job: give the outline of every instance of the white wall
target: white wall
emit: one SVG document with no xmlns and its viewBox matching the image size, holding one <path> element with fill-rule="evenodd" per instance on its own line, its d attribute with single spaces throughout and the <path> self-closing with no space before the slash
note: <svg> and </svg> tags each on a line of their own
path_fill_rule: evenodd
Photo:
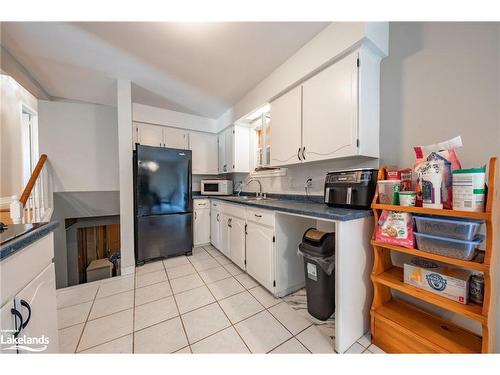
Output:
<svg viewBox="0 0 500 375">
<path fill-rule="evenodd" d="M 22 138 L 22 127 L 21 118 L 22 104 L 26 105 L 35 111 L 38 111 L 38 100 L 30 93 L 9 76 L 2 74 L 0 78 L 0 149 L 0 197 L 9 197 L 13 195 L 20 196 L 26 182 L 23 177 Z"/>
<path fill-rule="evenodd" d="M 41 153 L 46 153 L 48 157 L 48 169 L 54 185 L 54 192 L 69 191 L 104 191 L 119 190 L 118 149 L 118 133 L 116 108 L 107 106 L 56 101 L 41 101 L 39 105 L 39 144 Z"/>
<path fill-rule="evenodd" d="M 388 57 L 381 62 L 381 162 L 411 165 L 415 161 L 412 146 L 429 144 L 461 135 L 465 146 L 458 151 L 463 166 L 468 167 L 484 164 L 491 155 L 500 155 L 500 82 L 499 71 L 500 23 L 390 23 L 390 52 Z"/>
<path fill-rule="evenodd" d="M 133 274 L 135 267 L 134 240 L 134 214 L 133 191 L 133 139 L 132 116 L 132 96 L 131 81 L 125 80 L 117 80 L 117 109 L 119 152 L 120 219 L 121 264 L 121 275 Z"/>
<path fill-rule="evenodd" d="M 204 117 L 184 113 L 161 108 L 146 105 L 137 103 L 132 103 L 132 115 L 133 121 L 153 124 L 174 127 L 213 133 L 217 131 L 216 120 Z"/>
</svg>

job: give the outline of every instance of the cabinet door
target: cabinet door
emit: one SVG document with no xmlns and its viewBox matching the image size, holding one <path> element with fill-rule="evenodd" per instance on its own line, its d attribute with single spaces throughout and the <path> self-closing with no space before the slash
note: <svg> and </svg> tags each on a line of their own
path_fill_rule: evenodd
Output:
<svg viewBox="0 0 500 375">
<path fill-rule="evenodd" d="M 142 145 L 161 147 L 163 146 L 163 127 L 147 124 L 141 123 L 137 123 L 138 135 L 137 142 Z"/>
<path fill-rule="evenodd" d="M 191 132 L 189 136 L 190 146 L 192 153 L 192 174 L 208 174 L 213 175 L 218 173 L 218 155 L 217 136 L 213 134 L 193 132 Z"/>
<path fill-rule="evenodd" d="M 239 267 L 245 271 L 245 221 L 241 219 L 237 218 L 229 217 L 229 239 L 230 259 Z"/>
<path fill-rule="evenodd" d="M 218 249 L 220 248 L 219 234 L 220 230 L 219 228 L 220 224 L 220 212 L 212 209 L 211 211 L 210 218 L 210 241 L 213 246 Z"/>
<path fill-rule="evenodd" d="M 252 222 L 247 222 L 246 249 L 246 270 L 250 276 L 254 278 L 267 289 L 273 292 L 274 290 L 274 245 L 273 238 L 274 234 L 272 229 Z"/>
<path fill-rule="evenodd" d="M 224 133 L 225 151 L 225 163 L 227 171 L 228 172 L 233 172 L 235 167 L 234 154 L 234 133 L 235 131 L 233 127 L 229 127 Z"/>
<path fill-rule="evenodd" d="M 16 323 L 15 316 L 11 313 L 11 309 L 15 306 L 12 300 L 4 305 L 0 310 L 0 335 L 2 336 L 2 340 L 0 340 L 0 353 L 16 353 L 18 348 L 14 345 L 9 344 L 9 340 L 13 339 L 13 334 L 17 327 L 16 324 L 20 323 L 19 318 Z"/>
<path fill-rule="evenodd" d="M 189 149 L 189 132 L 180 129 L 165 127 L 163 127 L 163 140 L 164 146 L 168 148 L 185 149 Z"/>
<path fill-rule="evenodd" d="M 358 124 L 357 119 L 358 83 L 357 53 L 353 53 L 329 67 L 307 81 L 303 85 L 303 147 L 305 147 L 305 162 L 357 155 Z"/>
<path fill-rule="evenodd" d="M 52 263 L 43 271 L 19 293 L 15 296 L 15 302 L 23 316 L 23 321 L 26 322 L 29 316 L 28 324 L 21 332 L 20 336 L 33 337 L 40 337 L 43 335 L 48 338 L 47 349 L 41 353 L 57 353 L 59 348 L 58 341 L 58 331 L 55 282 L 55 275 L 54 264 Z M 30 306 L 31 313 L 27 307 L 22 306 L 22 300 Z M 30 353 L 30 351 L 19 349 L 19 353 Z M 44 345 L 36 345 L 37 348 Z"/>
<path fill-rule="evenodd" d="M 224 133 L 220 133 L 217 137 L 218 141 L 218 174 L 227 173 L 227 167 L 225 157 L 226 159 L 225 142 L 225 137 Z"/>
<path fill-rule="evenodd" d="M 194 246 L 199 245 L 206 244 L 210 242 L 210 209 L 195 209 L 194 212 L 193 242 Z"/>
<path fill-rule="evenodd" d="M 229 232 L 228 221 L 229 217 L 225 214 L 224 213 L 220 213 L 220 217 L 219 222 L 220 222 L 219 229 L 219 242 L 220 246 L 219 250 L 226 256 L 229 258 L 230 256 Z"/>
<path fill-rule="evenodd" d="M 273 101 L 270 106 L 270 165 L 277 166 L 300 163 L 299 150 L 302 146 L 301 139 L 301 130 L 302 124 L 301 115 L 302 88 L 299 86 Z"/>
</svg>

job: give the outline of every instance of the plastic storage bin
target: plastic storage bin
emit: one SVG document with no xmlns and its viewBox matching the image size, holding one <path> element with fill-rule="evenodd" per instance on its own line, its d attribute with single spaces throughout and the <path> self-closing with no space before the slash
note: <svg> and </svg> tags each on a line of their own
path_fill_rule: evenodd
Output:
<svg viewBox="0 0 500 375">
<path fill-rule="evenodd" d="M 417 232 L 424 234 L 445 237 L 467 241 L 473 241 L 480 228 L 484 221 L 476 220 L 454 219 L 420 216 L 414 215 L 415 223 L 416 221 Z"/>
<path fill-rule="evenodd" d="M 414 232 L 417 249 L 430 253 L 464 260 L 471 260 L 474 256 L 475 250 L 479 244 L 483 241 L 484 237 L 479 234 L 476 239 L 472 241 L 466 241 L 420 233 Z"/>
</svg>

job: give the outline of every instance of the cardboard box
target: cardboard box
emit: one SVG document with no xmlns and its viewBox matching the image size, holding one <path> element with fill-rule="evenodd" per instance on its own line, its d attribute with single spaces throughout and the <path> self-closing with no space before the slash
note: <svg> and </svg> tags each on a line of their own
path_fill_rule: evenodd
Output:
<svg viewBox="0 0 500 375">
<path fill-rule="evenodd" d="M 469 283 L 471 272 L 467 270 L 453 267 L 437 262 L 421 258 L 413 258 L 410 263 L 404 263 L 404 282 L 421 289 L 426 290 L 463 304 L 468 304 L 468 299 Z"/>
</svg>

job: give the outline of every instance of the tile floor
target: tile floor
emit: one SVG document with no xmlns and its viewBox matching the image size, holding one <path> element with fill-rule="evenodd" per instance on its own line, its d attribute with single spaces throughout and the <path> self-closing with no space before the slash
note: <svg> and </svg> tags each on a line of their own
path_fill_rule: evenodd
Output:
<svg viewBox="0 0 500 375">
<path fill-rule="evenodd" d="M 334 319 L 322 322 L 310 316 L 307 312 L 305 289 L 280 299 L 275 298 L 212 246 L 196 247 L 191 257 L 184 256 L 150 263 L 136 268 L 136 275 L 124 276 L 58 290 L 57 294 L 60 350 L 65 353 L 334 353 Z M 347 353 L 382 353 L 380 349 L 370 343 L 370 338 L 368 333 L 349 349 Z"/>
</svg>

